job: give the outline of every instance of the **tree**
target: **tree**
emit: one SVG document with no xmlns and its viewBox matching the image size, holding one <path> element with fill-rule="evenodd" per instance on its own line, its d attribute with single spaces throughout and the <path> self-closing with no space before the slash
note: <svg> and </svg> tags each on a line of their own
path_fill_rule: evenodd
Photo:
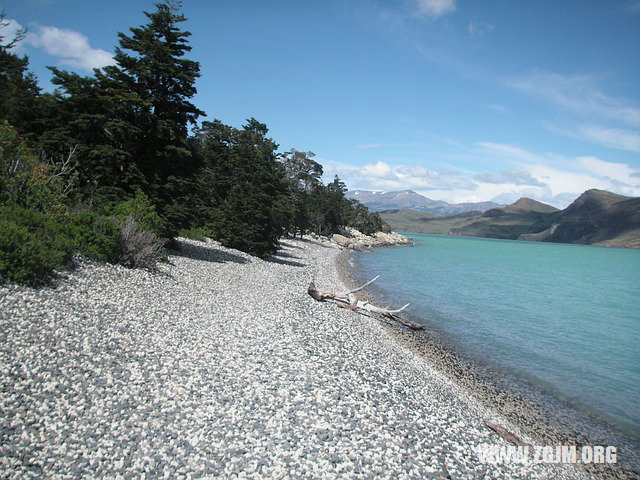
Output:
<svg viewBox="0 0 640 480">
<path fill-rule="evenodd" d="M 188 205 L 192 181 L 200 165 L 190 146 L 188 135 L 189 125 L 195 124 L 199 116 L 205 114 L 189 101 L 196 94 L 195 81 L 200 76 L 198 63 L 183 57 L 191 50 L 187 40 L 192 33 L 178 29 L 178 24 L 187 20 L 179 12 L 180 2 L 166 1 L 157 4 L 154 12 L 145 12 L 148 24 L 130 29 L 131 35 L 119 33 L 119 46 L 115 48 L 114 64 L 95 71 L 94 77 L 84 77 L 52 68 L 54 84 L 59 86 L 58 98 L 60 105 L 60 126 L 50 143 L 64 143 L 65 139 L 80 143 L 79 154 L 83 161 L 80 171 L 90 192 L 90 181 L 96 182 L 96 187 L 120 186 L 129 196 L 140 188 L 156 205 L 168 228 L 167 235 L 171 235 L 191 221 Z"/>
<path fill-rule="evenodd" d="M 278 240 L 284 232 L 287 221 L 285 206 L 287 194 L 287 186 L 284 180 L 284 169 L 277 159 L 277 144 L 267 136 L 268 130 L 265 125 L 252 118 L 240 130 L 224 125 L 220 121 L 206 122 L 196 132 L 199 153 L 202 157 L 204 166 L 197 183 L 201 198 L 197 201 L 205 218 L 205 224 L 224 245 L 263 257 L 273 253 L 277 250 Z"/>
<path fill-rule="evenodd" d="M 340 227 L 348 225 L 352 215 L 351 204 L 345 197 L 345 193 L 347 189 L 345 184 L 336 174 L 333 181 L 327 184 L 326 188 L 325 197 L 326 197 L 324 206 L 325 214 L 325 225 L 330 233 L 334 233 L 338 231 Z"/>
<path fill-rule="evenodd" d="M 147 192 L 158 206 L 160 211 L 174 227 L 188 224 L 185 211 L 179 200 L 189 192 L 189 180 L 193 177 L 199 166 L 188 145 L 188 126 L 196 123 L 198 117 L 205 114 L 189 101 L 197 93 L 195 82 L 200 75 L 198 63 L 183 57 L 191 50 L 187 40 L 191 36 L 191 32 L 179 30 L 178 25 L 187 19 L 179 12 L 180 2 L 167 1 L 155 4 L 157 11 L 144 13 L 149 20 L 146 25 L 130 29 L 132 35 L 118 34 L 120 46 L 116 48 L 114 58 L 116 65 L 106 67 L 96 74 L 99 84 L 126 105 L 125 114 L 140 131 L 132 150 L 138 167 L 145 179 Z"/>
<path fill-rule="evenodd" d="M 41 132 L 42 128 L 39 124 L 42 113 L 42 108 L 40 100 L 40 92 L 35 75 L 28 71 L 29 60 L 27 56 L 21 57 L 12 52 L 14 46 L 24 38 L 26 32 L 23 28 L 17 32 L 13 38 L 7 39 L 2 33 L 9 25 L 4 12 L 0 12 L 0 121 L 5 120 L 15 127 L 27 140 L 32 141 L 36 132 Z"/>
<path fill-rule="evenodd" d="M 316 162 L 312 158 L 316 155 L 312 152 L 302 152 L 292 148 L 289 152 L 285 152 L 281 157 L 281 161 L 285 172 L 285 179 L 289 187 L 290 215 L 290 226 L 294 237 L 298 230 L 301 237 L 307 229 L 313 225 L 313 194 L 321 185 L 321 178 L 323 171 L 322 165 Z"/>
<path fill-rule="evenodd" d="M 367 235 L 370 235 L 376 232 L 382 231 L 388 228 L 383 221 L 378 213 L 373 213 L 368 211 L 367 207 L 356 200 L 350 200 L 352 213 L 349 225 L 361 232 Z"/>
</svg>

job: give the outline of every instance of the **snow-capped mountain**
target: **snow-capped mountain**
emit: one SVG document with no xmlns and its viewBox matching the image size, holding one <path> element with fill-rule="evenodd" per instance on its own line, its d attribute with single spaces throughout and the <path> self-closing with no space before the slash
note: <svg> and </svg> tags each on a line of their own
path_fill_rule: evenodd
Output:
<svg viewBox="0 0 640 480">
<path fill-rule="evenodd" d="M 378 212 L 380 211 L 398 209 L 407 209 L 428 212 L 433 214 L 446 216 L 473 211 L 484 212 L 489 209 L 503 207 L 503 205 L 492 202 L 467 203 L 453 204 L 443 201 L 430 199 L 411 190 L 397 191 L 377 191 L 355 190 L 346 192 L 346 197 L 354 199 L 367 206 L 370 211 Z"/>
</svg>

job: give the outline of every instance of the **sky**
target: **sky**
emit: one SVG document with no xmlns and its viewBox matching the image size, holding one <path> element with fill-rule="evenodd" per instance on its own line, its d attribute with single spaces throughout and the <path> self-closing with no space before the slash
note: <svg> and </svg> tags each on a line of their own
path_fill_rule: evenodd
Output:
<svg viewBox="0 0 640 480">
<path fill-rule="evenodd" d="M 211 121 L 216 118 L 239 128 L 251 116 L 266 124 L 282 152 L 292 149 L 314 152 L 329 181 L 337 173 L 350 190 L 413 190 L 430 198 L 452 202 L 495 201 L 506 204 L 525 196 L 563 208 L 589 187 L 640 197 L 640 0 L 602 1 L 493 0 L 484 2 L 456 0 L 340 0 L 306 1 L 184 0 L 182 10 L 188 20 L 181 26 L 192 33 L 190 58 L 201 63 L 195 102 Z M 154 10 L 151 0 L 0 0 L 9 24 L 0 31 L 7 39 L 20 25 L 29 31 L 15 51 L 29 56 L 31 68 L 44 91 L 52 91 L 48 64 L 87 75 L 110 62 L 118 33 L 147 22 L 143 12 Z"/>
</svg>

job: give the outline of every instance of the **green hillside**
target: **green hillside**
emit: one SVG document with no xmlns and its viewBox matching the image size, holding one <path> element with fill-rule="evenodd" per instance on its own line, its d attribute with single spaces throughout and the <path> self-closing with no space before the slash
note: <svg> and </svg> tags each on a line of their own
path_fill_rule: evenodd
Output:
<svg viewBox="0 0 640 480">
<path fill-rule="evenodd" d="M 386 210 L 379 213 L 382 219 L 389 224 L 392 230 L 416 233 L 450 234 L 451 229 L 466 225 L 478 216 L 480 212 L 472 212 L 451 216 L 444 217 L 414 210 Z"/>
<path fill-rule="evenodd" d="M 631 198 L 605 191 L 593 189 L 586 191 L 564 210 L 559 209 L 525 197 L 506 207 L 491 209 L 482 214 L 475 212 L 445 217 L 439 217 L 411 210 L 391 210 L 380 213 L 381 217 L 395 230 L 417 233 L 452 235 L 565 243 L 593 244 L 597 245 L 640 248 L 640 198 Z"/>
</svg>

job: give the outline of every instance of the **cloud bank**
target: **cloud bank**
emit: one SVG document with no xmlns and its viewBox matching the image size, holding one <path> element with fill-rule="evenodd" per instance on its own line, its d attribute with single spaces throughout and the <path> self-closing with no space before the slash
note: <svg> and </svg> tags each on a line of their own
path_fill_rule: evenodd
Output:
<svg viewBox="0 0 640 480">
<path fill-rule="evenodd" d="M 586 189 L 598 188 L 629 196 L 640 196 L 640 170 L 624 163 L 610 162 L 591 156 L 567 158 L 551 153 L 539 154 L 511 145 L 489 142 L 480 142 L 475 147 L 475 154 L 495 160 L 495 164 L 506 164 L 505 160 L 519 167 L 507 170 L 472 172 L 463 172 L 452 170 L 433 170 L 420 166 L 389 163 L 381 160 L 359 166 L 350 164 L 321 160 L 325 168 L 325 179 L 330 180 L 335 173 L 342 178 L 350 189 L 381 190 L 399 190 L 412 189 L 432 199 L 443 200 L 453 203 L 486 201 L 491 200 L 501 203 L 510 203 L 524 196 L 553 205 L 563 209 Z"/>
</svg>

